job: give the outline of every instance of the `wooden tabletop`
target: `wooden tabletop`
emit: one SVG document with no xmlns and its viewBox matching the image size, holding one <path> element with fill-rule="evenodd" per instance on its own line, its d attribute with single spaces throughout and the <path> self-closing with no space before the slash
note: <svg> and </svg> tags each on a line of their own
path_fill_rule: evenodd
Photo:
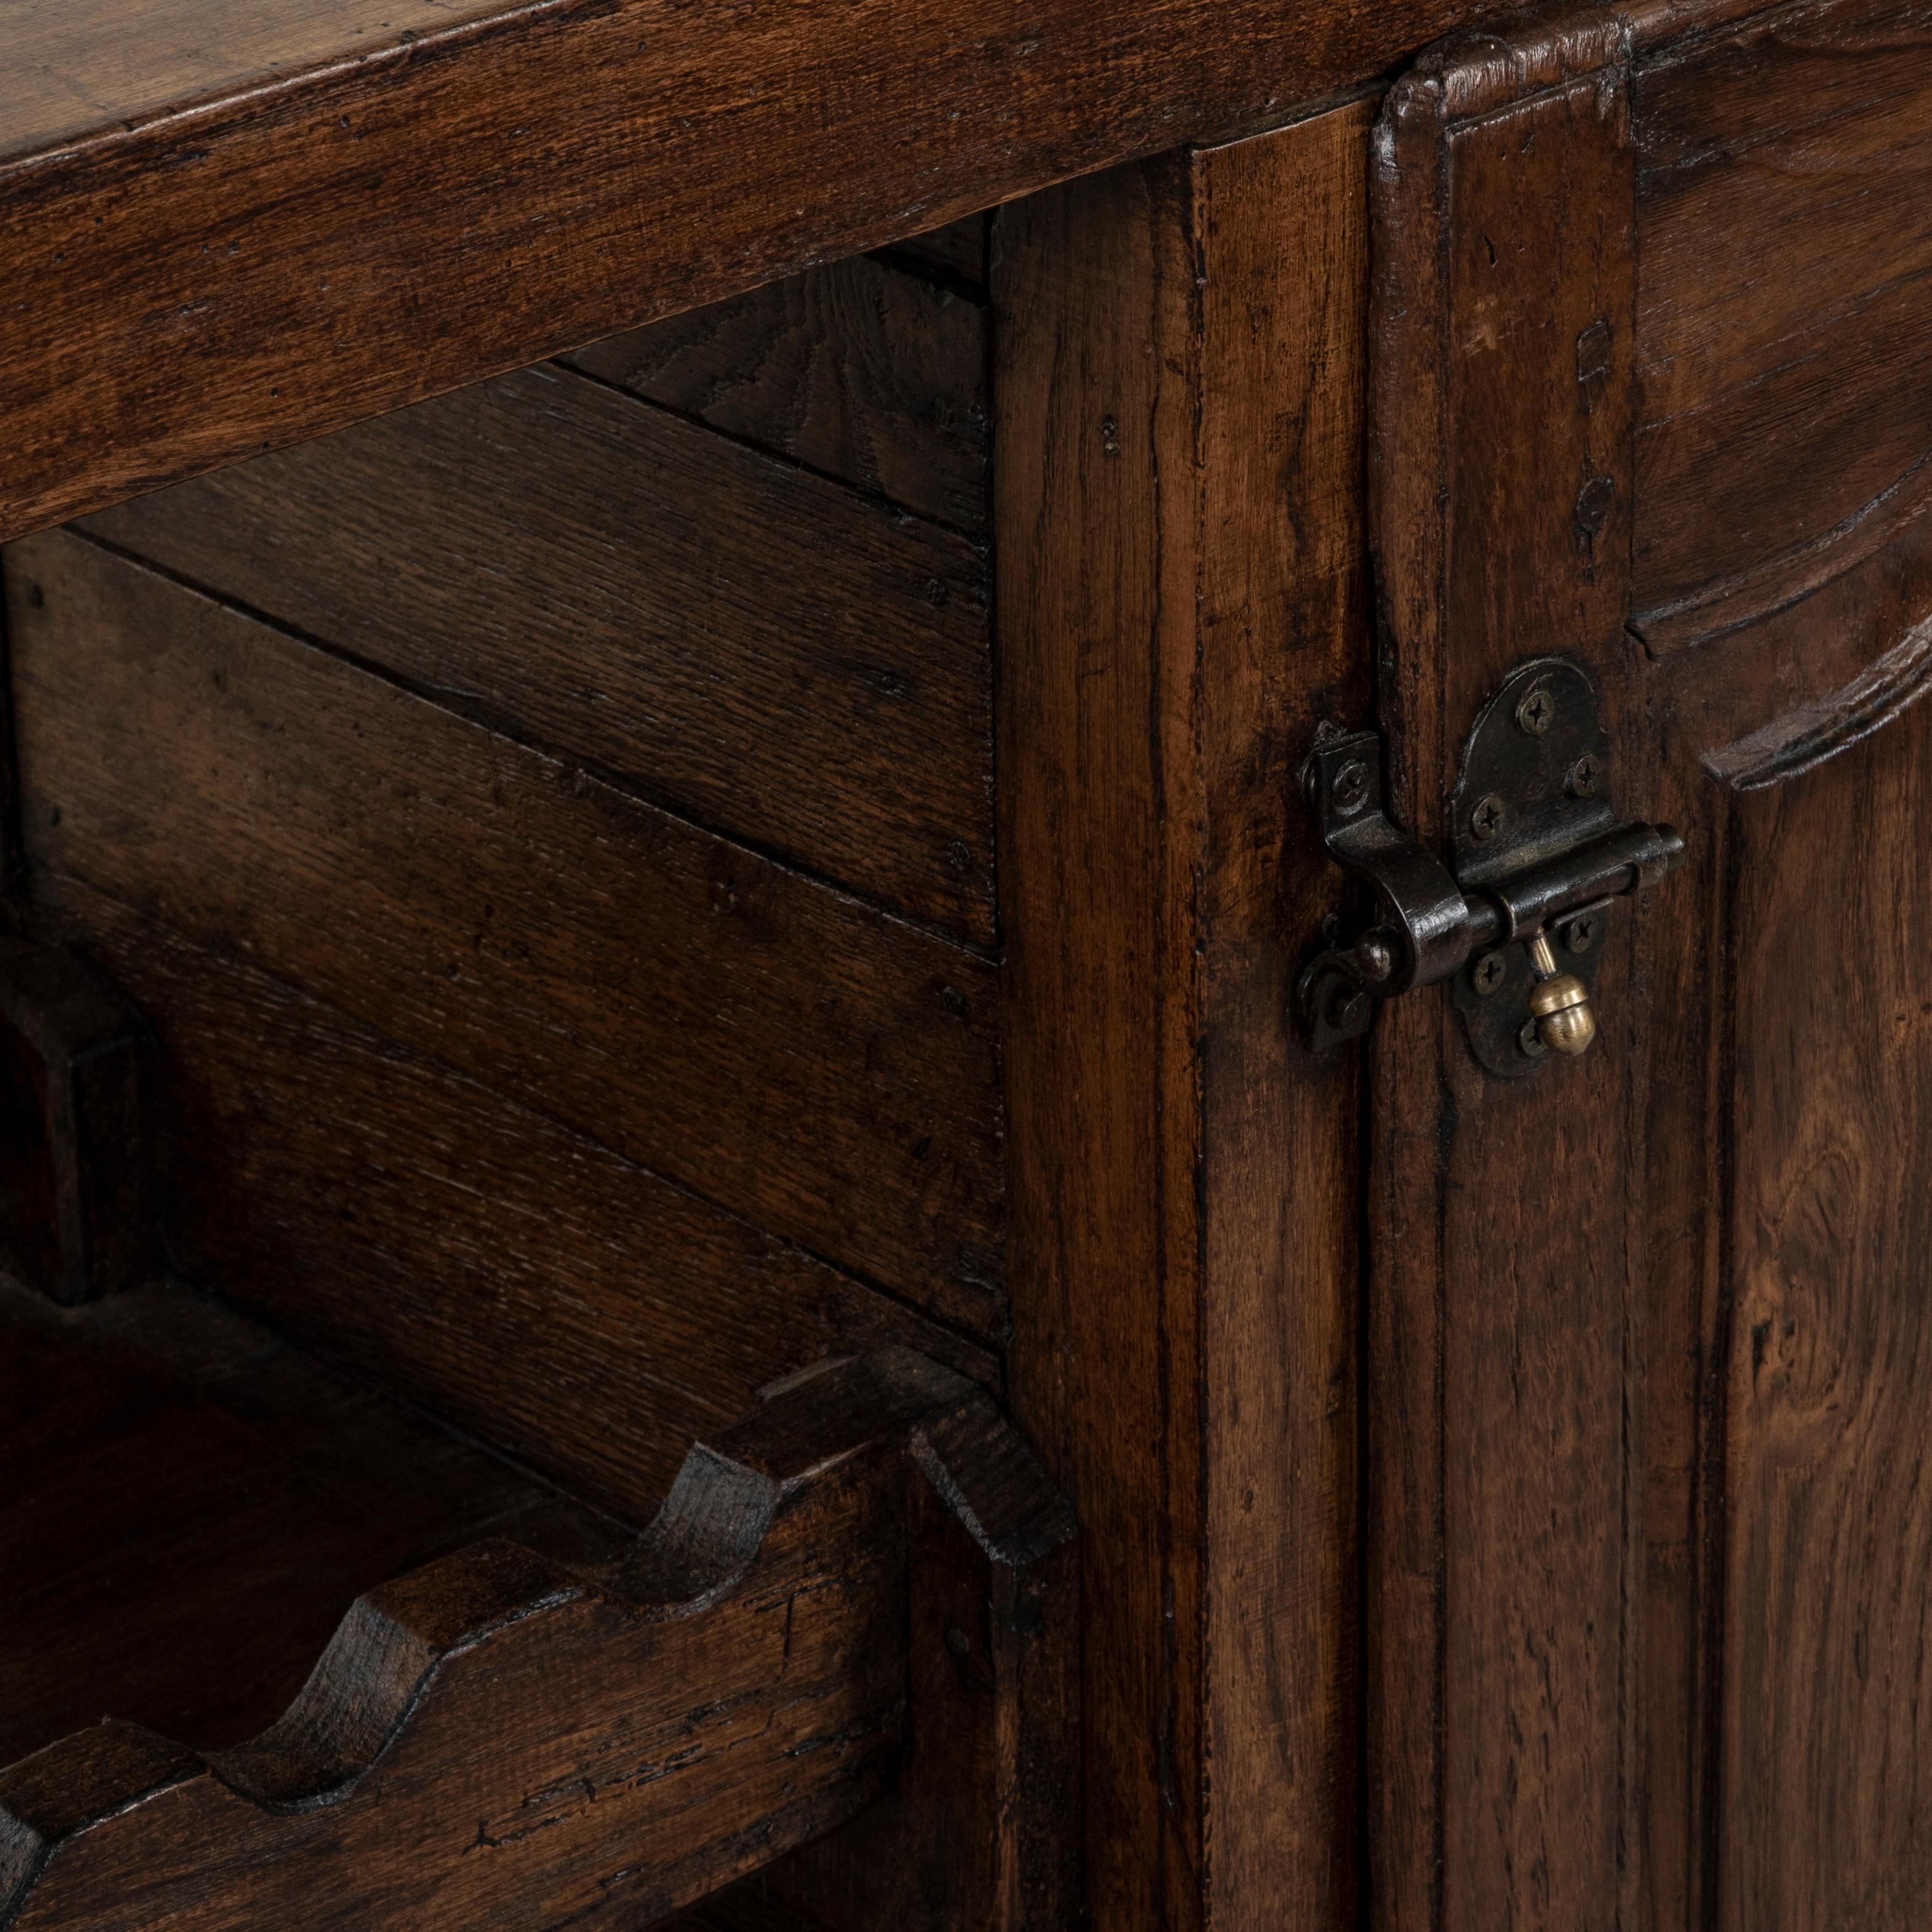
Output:
<svg viewBox="0 0 1932 1932">
<path fill-rule="evenodd" d="M 1078 172 L 1268 122 L 1369 81 L 1434 35 L 1500 8 L 1483 0 L 545 0 L 511 7 L 442 0 L 12 0 L 0 9 L 0 256 L 8 266 L 0 541 L 263 448 L 310 436 L 836 256 L 903 237 Z"/>
</svg>

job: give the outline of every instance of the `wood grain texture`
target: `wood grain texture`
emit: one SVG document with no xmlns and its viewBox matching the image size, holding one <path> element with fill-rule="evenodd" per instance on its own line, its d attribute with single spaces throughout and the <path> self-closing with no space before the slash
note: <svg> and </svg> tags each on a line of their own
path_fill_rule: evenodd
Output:
<svg viewBox="0 0 1932 1932">
<path fill-rule="evenodd" d="M 987 316 L 981 304 L 881 259 L 860 256 L 766 285 L 746 295 L 608 340 L 564 358 L 568 364 L 920 513 L 974 532 L 986 527 L 988 505 Z M 977 278 L 985 280 L 983 241 Z"/>
<path fill-rule="evenodd" d="M 989 943 L 992 927 L 989 598 L 984 560 L 968 543 L 566 373 L 534 369 L 121 508 L 93 520 L 92 530 L 234 601 L 392 671 L 442 704 L 590 764 L 633 790 L 920 917 Z"/>
<path fill-rule="evenodd" d="M 913 1346 L 997 1387 L 996 1358 L 758 1228 L 222 954 L 200 949 L 79 883 L 51 874 L 38 881 L 34 923 L 83 944 L 137 1004 L 158 1039 L 156 1151 L 171 1255 L 186 1274 L 605 1506 L 640 1521 L 660 1504 L 689 1442 L 743 1412 L 758 1388 L 821 1360 L 892 1342 Z"/>
<path fill-rule="evenodd" d="M 160 8 L 34 9 L 0 42 L 21 107 L 0 182 L 0 236 L 13 270 L 1 404 L 10 426 L 0 538 L 10 538 L 268 447 L 302 440 L 830 259 L 920 232 L 1071 175 L 1262 120 L 1376 74 L 1438 32 L 1503 9 L 1479 0 L 1347 0 L 1316 10 L 1238 0 L 1205 12 L 1192 0 L 995 0 L 967 8 L 758 0 L 725 12 L 664 0 L 538 0 L 430 28 L 416 0 L 375 34 L 365 0 L 320 0 L 221 37 L 239 10 L 170 0 Z"/>
<path fill-rule="evenodd" d="M 1932 716 L 1920 709 L 1850 756 L 1730 806 L 1728 938 L 1732 1034 L 1728 1350 L 1724 1361 L 1721 1826 L 1717 1922 L 1731 1932 L 1774 1923 L 1802 1932 L 1850 1924 L 1900 1929 L 1919 1923 L 1932 1878 L 1932 1796 L 1924 1784 L 1932 1709 L 1927 1666 L 1932 1522 L 1924 1503 L 1932 1438 L 1922 1391 L 1931 1368 L 1922 1316 L 1932 1009 L 1922 842 L 1932 820 Z"/>
<path fill-rule="evenodd" d="M 1588 10 L 1442 57 L 1398 89 L 1384 153 L 1380 292 L 1376 506 L 1393 652 L 1383 698 L 1400 743 L 1420 746 L 1408 806 L 1426 838 L 1478 679 L 1534 648 L 1568 648 L 1614 696 L 1615 778 L 1624 808 L 1678 826 L 1692 860 L 1618 932 L 1622 990 L 1603 1000 L 1605 1060 L 1540 1075 L 1545 1114 L 1474 1081 L 1432 1015 L 1399 1002 L 1381 1024 L 1370 1416 L 1371 1831 L 1382 1923 L 1420 1926 L 1916 1926 L 1930 1840 L 1918 1791 L 1921 1430 L 1909 1384 L 1917 1041 L 1928 994 L 1916 926 L 1932 526 L 1888 481 L 1924 453 L 1913 404 L 1882 404 L 1918 322 L 1908 307 L 1923 238 L 1924 10 L 1865 1 L 1755 9 L 1724 2 Z M 1681 610 L 1648 609 L 1664 554 L 1693 562 Z M 1587 547 L 1575 479 L 1602 475 L 1606 513 Z M 1594 314 L 1588 358 L 1563 338 Z"/>
<path fill-rule="evenodd" d="M 1632 624 L 1654 650 L 1679 647 L 1775 611 L 1879 551 L 1932 502 L 1932 426 L 1913 375 L 1928 352 L 1924 286 L 1932 262 L 1927 183 L 1932 166 L 1932 27 L 1909 0 L 1628 0 L 1614 6 L 1545 10 L 1547 31 L 1530 28 L 1460 44 L 1434 62 L 1454 114 L 1473 118 L 1592 72 L 1628 98 L 1639 289 L 1633 319 L 1638 392 L 1634 456 Z"/>
<path fill-rule="evenodd" d="M 1634 597 L 1638 628 L 1655 644 L 1684 641 L 1786 603 L 1879 548 L 1932 500 L 1932 406 L 1916 375 L 1932 351 L 1932 26 L 1921 8 L 1882 0 L 1778 6 L 1720 37 L 1660 51 L 1636 73 L 1633 115 L 1641 150 L 1639 346 L 1642 404 L 1637 438 Z"/>
<path fill-rule="evenodd" d="M 1329 1928 L 1355 1910 L 1354 1389 L 1357 1070 L 1311 1062 L 1289 1040 L 1284 991 L 1318 920 L 1315 861 L 1288 811 L 1296 761 L 1324 708 L 1364 700 L 1369 661 L 1360 504 L 1366 135 L 1371 110 L 1359 104 L 1276 134 L 1088 181 L 1001 212 L 995 243 L 997 524 L 1000 536 L 1003 914 L 1010 944 L 1006 1064 L 1012 1183 L 1016 1404 L 1080 1512 L 1085 1534 L 1087 1844 L 1095 1924 Z"/>
<path fill-rule="evenodd" d="M 242 0 L 103 0 L 81 14 L 54 0 L 17 0 L 6 19 L 7 56 L 0 83 L 0 153 L 21 158 L 180 111 L 185 104 L 242 93 L 490 12 L 489 0 L 301 0 L 266 9 Z"/>
<path fill-rule="evenodd" d="M 1631 1778 L 1624 1528 L 1630 1511 L 1626 1298 L 1643 1274 L 1641 1234 L 1625 1208 L 1642 1159 L 1643 1027 L 1622 923 L 1613 926 L 1598 995 L 1606 1051 L 1519 1082 L 1485 1076 L 1467 1052 L 1446 1000 L 1400 999 L 1384 1010 L 1374 1041 L 1368 1378 L 1370 1922 L 1388 1932 L 1478 1932 L 1531 1914 L 1582 1931 L 1627 1923 L 1624 1798 Z M 1388 639 L 1379 702 L 1400 764 L 1400 814 L 1431 849 L 1440 844 L 1462 734 L 1496 685 L 1524 658 L 1559 651 L 1592 669 L 1618 753 L 1611 780 L 1620 799 L 1644 796 L 1646 764 L 1628 646 L 1630 315 L 1635 277 L 1624 89 L 1600 68 L 1605 22 L 1588 14 L 1523 42 L 1450 52 L 1396 86 L 1377 137 L 1373 513 Z"/>
<path fill-rule="evenodd" d="M 1642 1358 L 1646 1447 L 1646 1882 L 1654 1924 L 1724 1923 L 1773 1898 L 1801 1924 L 1848 1875 L 1820 1833 L 1834 1792 L 1858 1790 L 1867 1843 L 1882 1838 L 1906 1862 L 1924 1815 L 1910 1783 L 1862 1784 L 1864 1766 L 1892 1747 L 1868 1708 L 1792 1720 L 1793 1705 L 1831 1669 L 1844 1615 L 1872 1629 L 1896 1628 L 1882 1579 L 1844 1568 L 1838 1545 L 1809 1531 L 1805 1475 L 1788 1484 L 1766 1445 L 1781 1426 L 1778 1330 L 1755 1334 L 1766 1298 L 1780 1288 L 1768 1256 L 1800 1260 L 1804 1197 L 1792 1188 L 1797 1150 L 1867 1144 L 1909 1160 L 1910 1105 L 1880 1113 L 1894 1067 L 1909 1079 L 1915 1040 L 1904 1006 L 1892 1032 L 1875 1016 L 1907 992 L 1898 964 L 1918 893 L 1904 882 L 1887 905 L 1892 871 L 1916 834 L 1891 740 L 1918 743 L 1916 711 L 1868 701 L 1932 610 L 1932 532 L 1924 524 L 1786 612 L 1659 662 L 1652 713 L 1660 745 L 1658 808 L 1686 830 L 1695 863 L 1683 891 L 1656 904 L 1647 955 L 1652 1010 L 1672 1016 L 1654 1046 L 1646 1201 L 1652 1232 Z M 1844 1298 L 1846 1326 L 1830 1330 L 1847 1348 L 1884 1347 L 1898 1293 L 1896 1270 L 1867 1268 L 1886 1172 L 1869 1165 L 1840 1202 L 1828 1289 L 1810 1271 L 1789 1280 L 1795 1311 L 1817 1292 Z M 1804 1663 L 1740 1642 L 1779 1619 L 1820 1640 Z M 1916 1454 L 1915 1422 L 1876 1423 L 1863 1454 L 1870 1461 Z M 1862 1880 L 1854 1908 L 1871 1925 L 1914 1924 L 1915 1912 Z M 1815 950 L 1828 930 L 1844 940 L 1824 1008 Z M 1798 943 L 1802 914 L 1784 895 L 1804 892 L 1821 923 Z M 1904 1492 L 1891 1532 L 1907 1543 L 1918 1532 Z M 1760 1720 L 1785 1713 L 1773 1760 Z M 1742 1544 L 1732 1536 L 1733 1501 L 1750 1528 Z M 1907 642 L 1873 664 L 1874 650 L 1901 634 Z M 1774 1545 L 1783 1568 L 1774 1579 L 1761 1558 Z"/>
<path fill-rule="evenodd" d="M 0 1606 L 0 1763 L 10 1764 L 110 1714 L 212 1749 L 238 1744 L 280 1715 L 356 1594 L 475 1538 L 502 1532 L 541 1536 L 541 1518 L 555 1519 L 559 1550 L 598 1549 L 599 1526 L 530 1478 L 444 1433 L 347 1376 L 306 1360 L 266 1330 L 184 1289 L 155 1286 L 68 1313 L 10 1282 L 0 1284 L 1 1466 L 7 1474 L 0 1532 L 8 1584 Z"/>
<path fill-rule="evenodd" d="M 205 1756 L 121 1723 L 76 1734 L 0 1774 L 0 1907 L 22 1928 L 300 1925 L 646 1924 L 680 1910 L 860 1810 L 874 1798 L 910 1722 L 945 1718 L 908 1704 L 946 1635 L 916 1611 L 935 1522 L 964 1526 L 970 1548 L 938 1557 L 976 1565 L 982 1590 L 1037 1592 L 1072 1535 L 1066 1508 L 980 1391 L 914 1354 L 890 1351 L 808 1379 L 688 1458 L 664 1510 L 616 1562 L 586 1574 L 506 1539 L 478 1543 L 358 1599 L 290 1711 L 259 1737 Z M 962 1751 L 1028 1726 L 1016 1682 L 1004 1681 L 949 1735 Z M 964 1922 L 1004 1928 L 1066 1922 L 1063 1899 L 1039 1899 L 1055 1916 L 1017 1918 L 967 1883 L 958 1895 Z M 980 1830 L 997 1835 L 1027 1794 L 991 1780 L 972 1794 Z M 939 1498 L 939 1517 L 921 1514 L 925 1486 Z"/>
<path fill-rule="evenodd" d="M 928 1478 L 911 1498 L 912 1538 L 922 1559 L 910 1583 L 912 1725 L 892 1792 L 848 1828 L 768 1867 L 740 1891 L 726 1922 L 738 1932 L 809 1932 L 822 1924 L 854 1932 L 1045 1932 L 1087 1923 L 1081 1827 L 1080 1546 L 1071 1514 L 1054 1492 L 1041 1498 L 1039 1468 L 1012 1430 L 985 1406 L 931 1431 L 915 1456 Z M 1032 1496 L 1031 1519 L 1010 1530 L 1016 1499 Z"/>
<path fill-rule="evenodd" d="M 985 962 L 620 795 L 595 780 L 64 534 L 16 552 L 8 578 L 20 746 L 33 858 L 273 975 L 608 1147 L 983 1334 L 1002 1309 L 996 976 Z"/>
</svg>

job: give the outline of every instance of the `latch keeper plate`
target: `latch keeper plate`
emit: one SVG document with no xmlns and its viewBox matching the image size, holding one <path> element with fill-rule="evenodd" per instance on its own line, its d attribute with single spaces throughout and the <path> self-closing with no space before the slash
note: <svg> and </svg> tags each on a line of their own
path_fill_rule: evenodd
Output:
<svg viewBox="0 0 1932 1932">
<path fill-rule="evenodd" d="M 1513 1078 L 1531 1073 L 1548 1054 L 1529 1004 L 1532 990 L 1555 967 L 1593 992 L 1612 903 L 1619 896 L 1646 890 L 1682 862 L 1683 842 L 1670 827 L 1618 821 L 1610 800 L 1610 741 L 1588 674 L 1570 659 L 1546 656 L 1519 666 L 1484 707 L 1466 741 L 1450 806 L 1449 864 L 1435 860 L 1386 816 L 1382 742 L 1375 734 L 1324 730 L 1302 770 L 1305 793 L 1329 851 L 1374 892 L 1376 910 L 1365 928 L 1345 943 L 1339 920 L 1328 923 L 1328 946 L 1305 967 L 1296 1000 L 1310 1046 L 1320 1052 L 1366 1033 L 1382 998 L 1447 980 L 1472 1052 L 1491 1072 Z M 1549 940 L 1550 956 L 1539 976 L 1529 948 L 1540 934 Z"/>
</svg>

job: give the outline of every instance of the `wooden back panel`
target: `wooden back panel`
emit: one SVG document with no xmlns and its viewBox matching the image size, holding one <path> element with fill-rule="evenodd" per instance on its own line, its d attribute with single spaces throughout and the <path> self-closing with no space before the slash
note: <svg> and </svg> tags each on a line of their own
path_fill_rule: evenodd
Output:
<svg viewBox="0 0 1932 1932">
<path fill-rule="evenodd" d="M 558 367 L 529 371 L 16 545 L 4 566 L 29 917 L 103 958 L 161 1037 L 172 1252 L 186 1269 L 602 1498 L 648 1509 L 692 1436 L 741 1408 L 755 1387 L 825 1352 L 901 1340 L 991 1378 L 1004 1316 L 986 558 L 972 536 L 878 497 L 884 481 L 974 521 L 978 459 L 928 424 L 865 468 L 892 397 L 922 384 L 984 439 L 983 308 L 967 283 L 866 261 L 841 271 L 872 295 L 856 306 L 800 295 L 683 328 L 680 345 L 615 344 L 626 385 Z M 691 389 L 644 400 L 702 351 L 735 405 L 723 434 Z M 828 357 L 868 374 L 827 422 L 820 373 Z"/>
</svg>

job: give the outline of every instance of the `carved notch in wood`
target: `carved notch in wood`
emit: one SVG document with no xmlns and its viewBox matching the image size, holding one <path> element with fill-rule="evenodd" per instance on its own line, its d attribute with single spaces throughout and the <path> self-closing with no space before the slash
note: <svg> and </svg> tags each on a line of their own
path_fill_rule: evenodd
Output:
<svg viewBox="0 0 1932 1932">
<path fill-rule="evenodd" d="M 477 1542 L 358 1598 L 286 1714 L 250 1742 L 201 1753 L 126 1721 L 69 1734 L 0 1772 L 0 1921 L 16 1932 L 353 1924 L 359 1928 L 651 1924 L 866 1812 L 862 1859 L 848 1862 L 839 1916 L 852 1929 L 1056 1927 L 1073 1922 L 1075 1554 L 1070 1511 L 981 1389 L 909 1351 L 890 1350 L 796 1380 L 712 1444 L 694 1447 L 657 1520 L 612 1562 L 578 1568 L 506 1538 Z"/>
<path fill-rule="evenodd" d="M 63 1304 L 76 1304 L 130 1286 L 149 1264 L 152 1246 L 141 1088 L 146 1033 L 140 1020 L 116 991 L 72 951 L 15 944 L 0 956 L 0 1256 L 17 1274 Z"/>
</svg>

